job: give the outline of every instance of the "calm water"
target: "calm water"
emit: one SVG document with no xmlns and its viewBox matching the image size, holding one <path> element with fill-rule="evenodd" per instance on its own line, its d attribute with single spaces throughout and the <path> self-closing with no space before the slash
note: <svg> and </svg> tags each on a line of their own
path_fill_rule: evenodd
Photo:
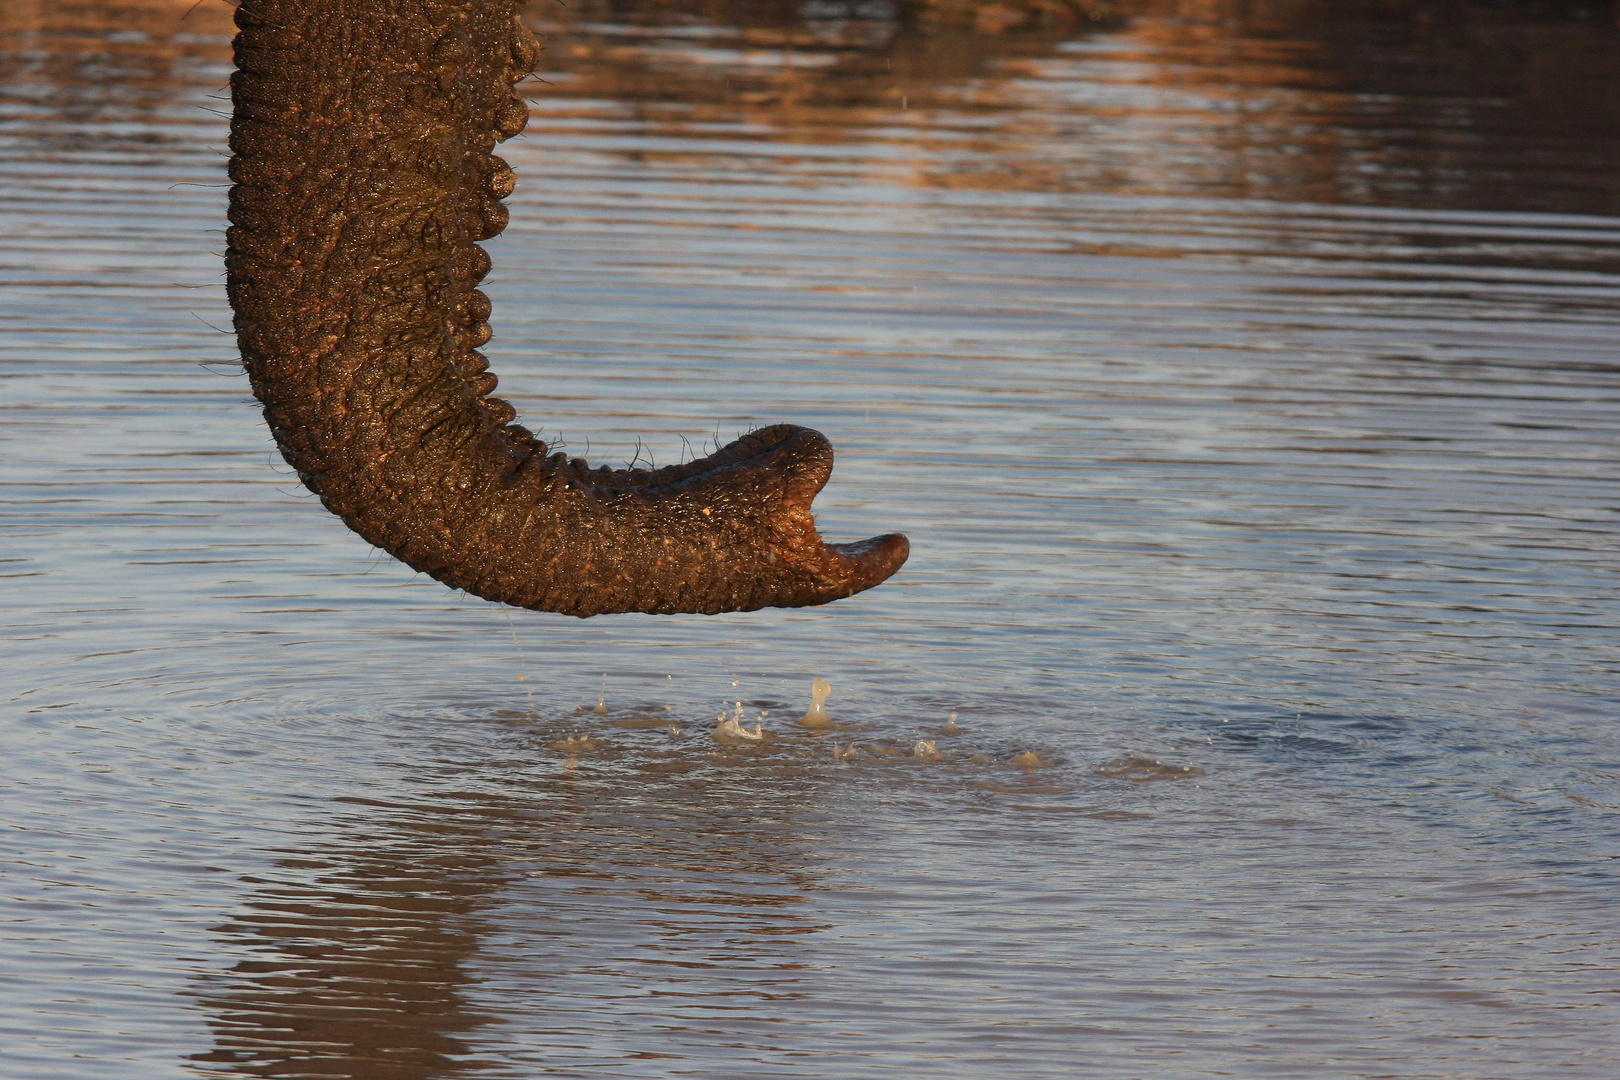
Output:
<svg viewBox="0 0 1620 1080">
<path fill-rule="evenodd" d="M 234 363 L 221 282 L 228 13 L 186 0 L 4 0 L 0 26 L 0 1067 L 3 1077 L 675 1077 L 1612 1077 L 1620 1040 L 1620 44 L 1612 19 L 1533 24 L 1501 10 L 1382 25 L 1321 19 L 1308 4 L 1157 3 L 1074 40 L 899 38 L 885 22 L 645 20 L 606 6 L 533 12 L 552 34 L 529 135 L 507 148 L 522 181 L 491 281 L 502 388 L 536 429 L 602 461 L 671 460 L 758 424 L 790 419 L 827 431 L 841 455 L 819 516 L 834 539 L 907 531 L 913 560 L 894 583 L 824 610 L 579 622 L 466 599 L 374 553 L 305 495 L 274 451 Z M 714 718 L 737 701 L 775 737 L 765 748 L 717 748 Z M 795 726 L 817 675 L 848 730 L 820 737 Z"/>
</svg>

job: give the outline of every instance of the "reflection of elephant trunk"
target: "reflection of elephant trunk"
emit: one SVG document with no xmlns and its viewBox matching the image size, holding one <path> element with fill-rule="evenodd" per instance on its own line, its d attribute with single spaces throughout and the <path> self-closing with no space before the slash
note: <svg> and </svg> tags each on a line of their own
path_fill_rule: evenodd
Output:
<svg viewBox="0 0 1620 1080">
<path fill-rule="evenodd" d="M 237 10 L 228 279 L 243 359 L 278 446 L 309 489 L 365 539 L 442 582 L 489 599 L 582 616 L 608 612 L 714 612 L 822 603 L 876 585 L 904 563 L 908 542 L 897 534 L 848 545 L 826 545 L 817 535 L 809 504 L 831 473 L 833 451 L 820 433 L 786 425 L 757 430 L 704 459 L 655 471 L 594 469 L 555 453 L 517 424 L 477 349 L 489 339 L 489 302 L 475 287 L 490 266 L 477 242 L 502 231 L 514 174 L 491 150 L 526 124 L 527 108 L 511 89 L 536 62 L 535 39 L 515 16 L 516 0 L 243 0 Z"/>
</svg>

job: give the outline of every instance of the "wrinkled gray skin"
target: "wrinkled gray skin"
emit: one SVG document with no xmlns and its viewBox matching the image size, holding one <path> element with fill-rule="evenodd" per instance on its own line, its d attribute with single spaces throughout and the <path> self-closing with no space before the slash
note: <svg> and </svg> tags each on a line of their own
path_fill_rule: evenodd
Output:
<svg viewBox="0 0 1620 1080">
<path fill-rule="evenodd" d="M 522 129 L 529 113 L 511 87 L 533 69 L 538 47 L 509 0 L 241 0 L 234 74 L 228 284 L 243 361 L 279 448 L 309 489 L 365 539 L 444 583 L 494 601 L 581 616 L 610 612 L 704 613 L 824 603 L 872 587 L 899 569 L 909 550 L 900 534 L 831 546 L 818 537 L 809 506 L 833 467 L 833 450 L 819 433 L 785 424 L 755 431 L 704 459 L 654 471 L 597 469 L 555 453 L 517 424 L 478 348 L 489 339 L 489 301 L 475 288 L 491 265 L 479 242 L 502 231 L 514 174 L 492 149 Z"/>
</svg>

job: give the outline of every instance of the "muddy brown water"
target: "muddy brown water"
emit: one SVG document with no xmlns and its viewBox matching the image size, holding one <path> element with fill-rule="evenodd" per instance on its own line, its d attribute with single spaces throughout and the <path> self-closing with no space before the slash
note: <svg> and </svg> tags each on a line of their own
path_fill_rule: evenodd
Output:
<svg viewBox="0 0 1620 1080">
<path fill-rule="evenodd" d="M 1620 1054 L 1620 169 L 1620 35 L 1603 7 L 1583 21 L 1479 6 L 1372 22 L 1308 4 L 1153 3 L 1074 39 L 907 37 L 876 16 L 724 23 L 621 4 L 530 12 L 551 35 L 529 134 L 506 152 L 521 177 L 510 230 L 494 244 L 495 370 L 534 429 L 596 459 L 670 461 L 755 425 L 789 419 L 825 430 L 840 454 L 819 518 L 834 539 L 905 530 L 913 561 L 890 585 L 826 610 L 582 621 L 503 609 L 452 593 L 373 552 L 320 509 L 278 460 L 233 362 L 220 274 L 229 13 L 212 3 L 6 1 L 0 12 L 0 1067 L 3 1077 L 1096 1077 L 1185 1076 L 1611 1077 Z M 721 748 L 709 733 L 736 701 L 772 742 Z M 798 729 L 816 675 L 845 731 Z"/>
</svg>

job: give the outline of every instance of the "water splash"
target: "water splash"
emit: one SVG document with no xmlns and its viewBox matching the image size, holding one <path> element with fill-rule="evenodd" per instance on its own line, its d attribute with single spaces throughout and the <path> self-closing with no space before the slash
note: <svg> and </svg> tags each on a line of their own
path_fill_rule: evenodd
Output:
<svg viewBox="0 0 1620 1080">
<path fill-rule="evenodd" d="M 723 711 L 717 718 L 718 723 L 714 733 L 715 740 L 724 745 L 761 744 L 766 741 L 763 725 L 764 711 L 751 730 L 742 725 L 743 707 L 742 702 L 738 700 L 733 714 L 728 717 Z"/>
<path fill-rule="evenodd" d="M 819 677 L 815 677 L 812 684 L 812 703 L 810 709 L 800 718 L 799 723 L 806 727 L 814 729 L 828 729 L 836 726 L 824 706 L 831 690 L 830 684 Z"/>
</svg>

